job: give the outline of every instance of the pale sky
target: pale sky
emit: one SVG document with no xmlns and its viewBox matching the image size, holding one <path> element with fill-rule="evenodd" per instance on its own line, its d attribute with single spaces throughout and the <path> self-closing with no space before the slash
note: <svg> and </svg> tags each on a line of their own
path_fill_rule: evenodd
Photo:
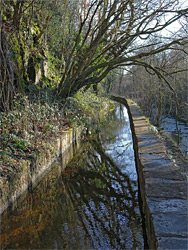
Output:
<svg viewBox="0 0 188 250">
<path fill-rule="evenodd" d="M 171 33 L 175 33 L 178 32 L 181 28 L 182 27 L 180 22 L 182 21 L 177 21 L 175 22 L 170 25 L 165 29 L 162 31 L 162 35 L 169 35 L 169 36 L 173 34 Z M 188 8 L 188 0 L 179 0 L 180 5 L 181 9 L 185 9 Z M 168 14 L 169 18 L 171 16 L 173 16 L 173 13 L 172 15 Z M 167 20 L 167 17 L 166 18 Z"/>
</svg>

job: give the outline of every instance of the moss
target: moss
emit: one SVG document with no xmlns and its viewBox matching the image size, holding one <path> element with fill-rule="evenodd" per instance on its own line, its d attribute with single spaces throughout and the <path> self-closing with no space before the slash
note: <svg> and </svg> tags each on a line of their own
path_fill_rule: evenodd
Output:
<svg viewBox="0 0 188 250">
<path fill-rule="evenodd" d="M 16 34 L 16 33 L 12 35 L 10 41 L 9 39 L 10 48 L 11 46 L 12 56 L 13 60 L 16 67 L 17 80 L 17 84 L 18 84 L 21 90 L 23 90 L 25 86 L 25 82 L 24 79 L 27 79 L 27 73 L 25 69 L 25 62 L 26 48 L 25 44 L 21 35 L 20 34 L 19 39 Z"/>
</svg>

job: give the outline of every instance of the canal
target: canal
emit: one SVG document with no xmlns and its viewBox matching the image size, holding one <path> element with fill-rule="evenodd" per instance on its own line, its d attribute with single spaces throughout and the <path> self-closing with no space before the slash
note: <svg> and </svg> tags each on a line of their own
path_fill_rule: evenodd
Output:
<svg viewBox="0 0 188 250">
<path fill-rule="evenodd" d="M 13 208 L 9 208 L 2 216 L 1 221 L 1 249 L 64 249 L 71 250 L 82 249 L 86 250 L 97 249 L 106 250 L 123 249 L 144 249 L 144 243 L 142 225 L 142 221 L 139 208 L 137 175 L 135 165 L 132 138 L 127 111 L 125 107 L 121 106 L 117 106 L 115 110 L 108 114 L 105 120 L 98 125 L 98 129 L 88 137 L 84 136 L 80 145 L 73 145 L 74 157 L 68 164 L 64 170 L 62 166 L 62 159 L 57 160 L 54 164 L 41 179 L 31 192 L 23 195 L 16 203 Z"/>
<path fill-rule="evenodd" d="M 161 117 L 163 118 L 161 121 L 160 129 L 167 132 L 168 136 L 178 145 L 185 156 L 188 156 L 188 124 L 184 123 L 186 122 L 177 121 L 178 129 L 178 131 L 177 132 L 176 122 L 175 118 L 171 117 Z"/>
</svg>

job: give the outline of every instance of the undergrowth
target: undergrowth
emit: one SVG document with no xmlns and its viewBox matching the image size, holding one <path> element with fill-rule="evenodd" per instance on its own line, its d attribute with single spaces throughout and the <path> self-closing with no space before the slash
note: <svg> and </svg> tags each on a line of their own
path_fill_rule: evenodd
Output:
<svg viewBox="0 0 188 250">
<path fill-rule="evenodd" d="M 39 96 L 33 95 L 32 97 L 17 95 L 14 99 L 14 109 L 8 113 L 0 113 L 0 132 L 1 136 L 0 153 L 0 178 L 12 178 L 16 172 L 21 170 L 22 166 L 22 160 L 30 160 L 42 151 L 43 152 L 47 149 L 48 141 L 56 138 L 60 136 L 71 127 L 79 125 L 87 127 L 91 126 L 92 123 L 98 113 L 111 103 L 107 98 L 96 96 L 90 89 L 86 92 L 80 91 L 75 96 L 65 100 L 59 99 L 52 101 L 52 97 L 50 93 L 46 92 L 41 92 Z"/>
</svg>

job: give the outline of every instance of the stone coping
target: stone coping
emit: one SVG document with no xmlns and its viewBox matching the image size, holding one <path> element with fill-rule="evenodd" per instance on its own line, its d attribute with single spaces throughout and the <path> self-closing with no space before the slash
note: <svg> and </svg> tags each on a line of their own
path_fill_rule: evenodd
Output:
<svg viewBox="0 0 188 250">
<path fill-rule="evenodd" d="M 187 191 L 188 184 L 186 176 L 180 172 L 178 166 L 168 157 L 167 150 L 162 141 L 156 133 L 152 131 L 152 127 L 143 115 L 139 107 L 129 100 L 128 102 L 129 110 L 131 114 L 131 119 L 134 126 L 133 131 L 134 144 L 136 157 L 141 197 L 143 204 L 143 209 L 146 225 L 146 232 L 148 240 L 149 249 L 188 249 L 188 214 Z"/>
</svg>

